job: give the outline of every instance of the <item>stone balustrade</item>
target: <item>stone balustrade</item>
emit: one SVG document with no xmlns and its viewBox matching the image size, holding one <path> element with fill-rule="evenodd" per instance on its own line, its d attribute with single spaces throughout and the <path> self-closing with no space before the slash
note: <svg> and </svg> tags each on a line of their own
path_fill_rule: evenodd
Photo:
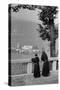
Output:
<svg viewBox="0 0 60 90">
<path fill-rule="evenodd" d="M 31 61 L 31 59 L 23 59 L 21 60 L 12 60 L 11 63 L 11 74 L 14 75 L 27 74 L 32 74 L 34 66 L 33 65 Z M 49 61 L 50 65 L 50 70 L 54 71 L 57 70 L 58 70 L 58 62 L 57 58 L 53 58 L 55 59 L 51 58 Z M 38 63 L 41 64 L 41 61 Z"/>
</svg>

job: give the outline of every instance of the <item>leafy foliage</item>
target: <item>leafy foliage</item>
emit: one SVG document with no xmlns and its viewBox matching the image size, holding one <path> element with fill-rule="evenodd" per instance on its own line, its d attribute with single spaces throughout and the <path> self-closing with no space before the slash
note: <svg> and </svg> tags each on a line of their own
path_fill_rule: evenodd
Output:
<svg viewBox="0 0 60 90">
<path fill-rule="evenodd" d="M 54 20 L 56 17 L 57 11 L 58 13 L 57 7 L 49 6 L 44 6 L 44 9 L 43 7 L 41 13 L 37 14 L 39 15 L 39 20 L 41 20 L 43 24 L 43 25 L 39 24 L 38 23 L 39 27 L 39 30 L 38 30 L 40 34 L 40 37 L 44 40 L 46 40 L 46 38 L 49 42 L 51 39 L 50 40 L 51 34 L 51 25 L 53 27 L 54 35 L 54 41 L 58 36 L 58 29 L 55 27 Z M 44 25 L 44 27 L 42 26 Z"/>
<path fill-rule="evenodd" d="M 18 12 L 21 8 L 31 10 L 35 10 L 36 8 L 41 9 L 41 6 L 37 5 L 31 5 L 25 4 L 27 5 L 23 4 L 13 5 L 10 4 L 9 10 L 9 14 L 12 10 L 14 12 Z"/>
<path fill-rule="evenodd" d="M 39 14 L 39 20 L 43 21 L 44 26 L 45 25 L 49 25 L 54 23 L 54 19 L 56 18 L 57 11 L 57 7 L 49 6 L 44 6 L 44 8 L 42 8 L 42 12 L 40 13 Z"/>
</svg>

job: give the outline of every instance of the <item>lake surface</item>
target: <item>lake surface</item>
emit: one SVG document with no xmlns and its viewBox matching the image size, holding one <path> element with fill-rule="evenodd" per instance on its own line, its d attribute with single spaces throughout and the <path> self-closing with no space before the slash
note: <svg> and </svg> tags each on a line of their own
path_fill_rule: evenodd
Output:
<svg viewBox="0 0 60 90">
<path fill-rule="evenodd" d="M 23 52 L 23 54 L 16 52 L 11 52 L 11 60 L 22 59 L 26 59 L 35 57 L 34 56 L 34 54 L 32 53 L 28 54 L 30 53 L 24 54 Z M 41 56 L 39 53 L 39 58 Z"/>
</svg>

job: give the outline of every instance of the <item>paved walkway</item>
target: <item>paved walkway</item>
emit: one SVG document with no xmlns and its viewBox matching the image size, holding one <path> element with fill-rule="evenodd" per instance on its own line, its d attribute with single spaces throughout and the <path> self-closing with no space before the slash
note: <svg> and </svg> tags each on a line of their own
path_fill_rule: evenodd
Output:
<svg viewBox="0 0 60 90">
<path fill-rule="evenodd" d="M 51 71 L 50 76 L 46 77 L 41 76 L 40 78 L 34 78 L 33 75 L 23 75 L 21 76 L 22 75 L 17 75 L 12 77 L 12 84 L 13 86 L 17 86 L 30 85 L 34 85 L 47 84 L 51 84 L 58 83 L 58 71 L 54 71 L 56 72 L 52 72 Z"/>
</svg>

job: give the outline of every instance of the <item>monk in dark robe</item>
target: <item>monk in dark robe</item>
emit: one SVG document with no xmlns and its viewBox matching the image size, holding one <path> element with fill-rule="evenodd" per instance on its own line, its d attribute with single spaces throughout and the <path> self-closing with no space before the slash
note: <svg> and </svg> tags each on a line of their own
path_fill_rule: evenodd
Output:
<svg viewBox="0 0 60 90">
<path fill-rule="evenodd" d="M 43 51 L 41 58 L 41 59 L 44 63 L 43 62 L 42 74 L 44 76 L 49 76 L 50 72 L 49 63 L 47 54 L 44 52 Z"/>
<path fill-rule="evenodd" d="M 35 58 L 32 58 L 32 61 L 34 65 L 34 77 L 36 78 L 40 77 L 40 73 L 39 60 L 39 56 L 38 58 L 37 54 L 35 54 Z"/>
</svg>

